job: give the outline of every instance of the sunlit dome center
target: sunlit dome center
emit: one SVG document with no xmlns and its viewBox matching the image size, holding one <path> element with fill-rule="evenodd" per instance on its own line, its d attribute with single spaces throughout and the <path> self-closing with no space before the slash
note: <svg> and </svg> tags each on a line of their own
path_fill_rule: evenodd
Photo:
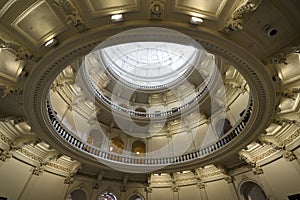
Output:
<svg viewBox="0 0 300 200">
<path fill-rule="evenodd" d="M 196 60 L 199 50 L 192 46 L 173 43 L 161 42 L 136 42 L 132 43 L 128 43 L 111 46 L 101 50 L 102 59 L 107 69 L 116 79 L 121 81 L 126 84 L 139 88 L 148 89 L 155 89 L 168 86 L 178 82 L 192 69 Z"/>
</svg>

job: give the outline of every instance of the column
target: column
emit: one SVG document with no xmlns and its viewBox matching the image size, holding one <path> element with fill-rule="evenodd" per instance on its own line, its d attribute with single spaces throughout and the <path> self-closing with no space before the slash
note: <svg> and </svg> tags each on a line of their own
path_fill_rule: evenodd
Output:
<svg viewBox="0 0 300 200">
<path fill-rule="evenodd" d="M 38 166 L 34 168 L 32 173 L 27 180 L 23 188 L 22 189 L 22 190 L 18 197 L 18 200 L 22 200 L 24 195 L 24 194 L 28 188 L 28 187 L 32 187 L 37 180 L 39 176 L 43 173 L 44 169 L 43 167 L 39 166 Z"/>
<path fill-rule="evenodd" d="M 199 182 L 197 186 L 198 186 L 200 194 L 201 200 L 208 200 L 207 194 L 205 188 L 205 184 L 203 182 Z"/>
<path fill-rule="evenodd" d="M 151 186 L 147 186 L 146 188 L 145 186 L 146 196 L 146 200 L 152 200 L 151 196 L 152 192 L 152 187 Z"/>
<path fill-rule="evenodd" d="M 123 186 L 120 186 L 121 193 L 120 194 L 120 200 L 126 200 L 126 186 L 122 185 Z"/>
<path fill-rule="evenodd" d="M 232 200 L 239 200 L 237 192 L 233 182 L 233 178 L 230 176 L 228 176 L 224 178 L 227 183 L 229 187 L 229 189 L 232 195 Z"/>
<path fill-rule="evenodd" d="M 92 191 L 90 196 L 90 200 L 93 200 L 99 198 L 95 195 L 99 195 L 98 194 L 99 185 L 97 181 L 96 183 L 93 184 Z"/>
<path fill-rule="evenodd" d="M 285 160 L 291 163 L 291 164 L 300 175 L 300 162 L 297 158 L 296 156 L 292 151 L 288 150 L 283 153 L 283 158 L 285 158 Z"/>
<path fill-rule="evenodd" d="M 172 185 L 173 199 L 174 200 L 179 200 L 179 197 L 178 188 L 175 184 L 173 187 Z"/>
<path fill-rule="evenodd" d="M 258 178 L 263 185 L 265 190 L 265 192 L 267 196 L 269 199 L 273 199 L 274 195 L 270 185 L 267 179 L 264 175 L 264 173 L 261 167 L 259 166 L 255 166 L 257 167 L 253 168 L 253 173 L 258 176 Z"/>
</svg>

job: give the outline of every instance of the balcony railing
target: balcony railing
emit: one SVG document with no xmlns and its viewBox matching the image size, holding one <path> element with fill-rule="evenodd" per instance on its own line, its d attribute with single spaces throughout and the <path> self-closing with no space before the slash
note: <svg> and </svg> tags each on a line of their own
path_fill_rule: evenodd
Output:
<svg viewBox="0 0 300 200">
<path fill-rule="evenodd" d="M 249 120 L 253 110 L 253 101 L 250 97 L 248 107 L 243 114 L 243 115 L 236 125 L 222 137 L 215 142 L 202 147 L 194 151 L 186 153 L 182 155 L 166 157 L 136 157 L 128 155 L 119 154 L 111 152 L 104 151 L 104 150 L 84 142 L 73 133 L 68 130 L 57 118 L 53 110 L 50 102 L 49 97 L 46 103 L 48 114 L 49 119 L 52 125 L 55 130 L 61 137 L 63 139 L 71 145 L 81 151 L 94 156 L 94 157 L 108 161 L 118 162 L 120 163 L 132 165 L 167 165 L 185 162 L 187 162 L 204 157 L 220 149 L 229 143 L 241 133 L 242 133 L 246 126 Z"/>
<path fill-rule="evenodd" d="M 212 84 L 218 70 L 215 67 L 213 71 L 210 75 L 204 82 L 204 84 L 199 90 L 196 96 L 191 100 L 185 104 L 178 107 L 177 108 L 162 112 L 149 113 L 145 112 L 140 112 L 129 109 L 123 107 L 118 105 L 110 100 L 103 94 L 102 93 L 95 84 L 94 82 L 89 75 L 87 75 L 88 71 L 85 71 L 85 76 L 91 88 L 95 93 L 98 98 L 102 102 L 107 106 L 119 112 L 127 114 L 128 116 L 142 118 L 160 118 L 167 117 L 180 113 L 184 110 L 198 102 L 204 94 L 206 94 L 211 87 Z"/>
</svg>

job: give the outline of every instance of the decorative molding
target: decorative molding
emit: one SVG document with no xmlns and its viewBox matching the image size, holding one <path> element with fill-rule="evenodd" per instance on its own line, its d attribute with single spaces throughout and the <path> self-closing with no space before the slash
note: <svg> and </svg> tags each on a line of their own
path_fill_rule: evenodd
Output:
<svg viewBox="0 0 300 200">
<path fill-rule="evenodd" d="M 233 183 L 233 178 L 231 176 L 228 176 L 224 177 L 224 179 L 229 185 L 229 183 Z"/>
<path fill-rule="evenodd" d="M 285 147 L 284 143 L 274 136 L 273 135 L 269 135 L 261 134 L 258 139 L 259 142 L 263 144 L 266 144 L 272 146 L 272 148 L 276 149 L 277 150 L 281 150 L 285 149 Z"/>
<path fill-rule="evenodd" d="M 201 174 L 201 179 L 206 178 L 217 176 L 223 175 L 223 173 L 219 171 L 214 171 L 216 172 L 209 173 Z"/>
<path fill-rule="evenodd" d="M 34 57 L 33 55 L 28 49 L 21 45 L 17 43 L 4 41 L 4 40 L 0 38 L 0 48 L 5 49 L 7 49 L 14 53 L 17 58 L 17 60 L 23 60 L 28 61 L 33 59 Z"/>
<path fill-rule="evenodd" d="M 67 176 L 64 180 L 64 184 L 69 184 L 69 185 L 74 183 L 74 178 L 71 176 Z"/>
<path fill-rule="evenodd" d="M 286 146 L 286 145 L 291 143 L 296 139 L 299 137 L 300 133 L 300 129 L 299 129 L 293 133 L 287 138 L 283 140 L 284 145 Z"/>
<path fill-rule="evenodd" d="M 290 162 L 297 159 L 297 157 L 292 151 L 288 150 L 289 151 L 285 151 L 283 154 L 283 158 Z"/>
<path fill-rule="evenodd" d="M 82 168 L 81 163 L 79 162 L 75 162 L 71 168 L 70 169 L 70 173 L 72 176 L 78 172 L 78 170 Z"/>
<path fill-rule="evenodd" d="M 61 165 L 51 162 L 46 164 L 48 165 L 47 166 L 55 169 L 70 173 L 70 169 L 67 167 L 65 167 Z"/>
<path fill-rule="evenodd" d="M 91 179 L 97 180 L 97 176 L 92 174 L 89 174 L 84 172 L 78 171 L 76 174 L 76 176 L 80 176 L 85 177 Z M 104 179 L 104 178 L 105 177 L 101 178 Z"/>
<path fill-rule="evenodd" d="M 236 10 L 234 12 L 231 17 L 227 22 L 224 28 L 224 31 L 227 32 L 238 31 L 243 29 L 243 25 L 245 17 L 255 11 L 260 4 L 261 4 L 262 0 L 248 0 L 246 3 L 241 6 Z"/>
<path fill-rule="evenodd" d="M 33 170 L 32 174 L 38 176 L 40 176 L 44 171 L 45 170 L 44 167 L 40 166 L 36 166 Z"/>
<path fill-rule="evenodd" d="M 127 189 L 126 185 L 121 185 L 120 188 L 121 193 L 122 192 L 126 192 L 127 190 Z"/>
<path fill-rule="evenodd" d="M 13 150 L 17 150 L 21 149 L 24 145 L 27 145 L 32 143 L 36 141 L 37 140 L 37 136 L 35 135 L 26 135 L 15 139 L 11 145 L 10 144 L 10 149 Z"/>
<path fill-rule="evenodd" d="M 18 1 L 16 0 L 9 0 L 0 10 L 0 19 L 6 12 L 6 10 L 7 12 L 9 8 L 16 2 Z"/>
<path fill-rule="evenodd" d="M 88 28 L 82 18 L 79 14 L 78 11 L 70 0 L 53 0 L 54 5 L 62 9 L 66 17 L 67 21 L 67 23 L 77 30 L 78 32 L 82 32 L 88 30 Z"/>
<path fill-rule="evenodd" d="M 8 159 L 9 159 L 13 156 L 12 155 L 9 151 L 4 150 L 0 150 L 0 160 L 4 162 Z"/>
<path fill-rule="evenodd" d="M 287 65 L 287 56 L 293 53 L 300 53 L 300 46 L 299 44 L 297 45 L 292 45 L 286 46 L 286 47 L 281 49 L 280 51 L 275 53 L 270 56 L 269 56 L 268 60 L 268 64 L 283 64 Z"/>
<path fill-rule="evenodd" d="M 153 20 L 162 20 L 164 15 L 164 4 L 160 1 L 153 1 L 150 5 L 150 19 Z"/>
<path fill-rule="evenodd" d="M 150 193 L 152 193 L 153 188 L 150 186 L 146 186 L 145 188 L 145 192 Z"/>
<path fill-rule="evenodd" d="M 50 164 L 52 162 L 50 161 L 55 161 L 59 159 L 63 154 L 60 153 L 56 151 L 51 151 L 53 152 L 49 152 L 45 157 L 42 163 L 44 165 Z"/>
<path fill-rule="evenodd" d="M 3 98 L 10 95 L 14 94 L 21 95 L 23 94 L 23 89 L 15 87 L 15 86 L 4 84 L 0 84 L 0 90 L 4 91 L 3 92 L 2 98 Z"/>
<path fill-rule="evenodd" d="M 178 192 L 178 190 L 179 190 L 177 185 L 172 185 L 172 191 L 174 192 Z"/>
<path fill-rule="evenodd" d="M 93 189 L 98 190 L 99 188 L 99 184 L 98 183 L 94 183 L 93 185 Z"/>
<path fill-rule="evenodd" d="M 256 166 L 256 167 L 252 169 L 253 173 L 256 175 L 260 175 L 264 173 L 262 168 L 260 166 Z"/>
<path fill-rule="evenodd" d="M 198 188 L 201 189 L 205 189 L 205 184 L 202 182 L 198 182 L 197 185 Z"/>
<path fill-rule="evenodd" d="M 255 160 L 256 162 L 270 156 L 271 155 L 277 152 L 278 152 L 278 150 L 273 148 L 272 148 L 267 151 L 261 154 L 255 158 Z"/>
<path fill-rule="evenodd" d="M 40 163 L 42 163 L 43 160 L 44 159 L 31 152 L 23 148 L 21 149 L 18 150 L 18 151 L 28 157 Z"/>
<path fill-rule="evenodd" d="M 12 140 L 5 135 L 1 132 L 0 133 L 0 138 L 2 141 L 10 146 L 13 144 L 13 140 Z"/>
<path fill-rule="evenodd" d="M 255 167 L 256 165 L 256 159 L 252 157 L 254 156 L 250 154 L 252 153 L 245 151 L 240 151 L 239 153 L 238 151 L 239 157 L 242 161 L 243 160 L 252 167 Z"/>
<path fill-rule="evenodd" d="M 0 116 L 0 122 L 6 122 L 13 121 L 13 125 L 16 125 L 25 121 L 25 118 L 21 116 L 17 116 L 13 115 L 14 116 L 5 115 L 7 116 Z"/>
</svg>

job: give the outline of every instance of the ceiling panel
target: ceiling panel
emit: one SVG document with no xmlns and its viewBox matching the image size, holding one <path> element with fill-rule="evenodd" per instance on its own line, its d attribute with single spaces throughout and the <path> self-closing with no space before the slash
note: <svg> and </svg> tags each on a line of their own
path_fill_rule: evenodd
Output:
<svg viewBox="0 0 300 200">
<path fill-rule="evenodd" d="M 224 7 L 227 1 L 228 0 L 216 0 L 212 1 L 204 0 L 176 0 L 175 3 L 175 10 L 180 10 L 185 12 L 188 14 L 204 18 L 213 19 L 217 19 Z"/>
<path fill-rule="evenodd" d="M 118 13 L 131 11 L 137 9 L 139 6 L 139 1 L 137 0 L 119 0 L 115 1 L 107 0 L 88 0 L 88 6 L 90 10 L 94 16 L 101 16 L 111 14 L 116 14 Z"/>
<path fill-rule="evenodd" d="M 39 45 L 43 43 L 47 40 L 56 35 L 60 33 L 65 29 L 63 23 L 57 14 L 53 10 L 50 6 L 46 1 L 38 1 L 23 12 L 12 22 L 12 26 L 20 33 L 27 38 L 36 45 Z"/>
</svg>

